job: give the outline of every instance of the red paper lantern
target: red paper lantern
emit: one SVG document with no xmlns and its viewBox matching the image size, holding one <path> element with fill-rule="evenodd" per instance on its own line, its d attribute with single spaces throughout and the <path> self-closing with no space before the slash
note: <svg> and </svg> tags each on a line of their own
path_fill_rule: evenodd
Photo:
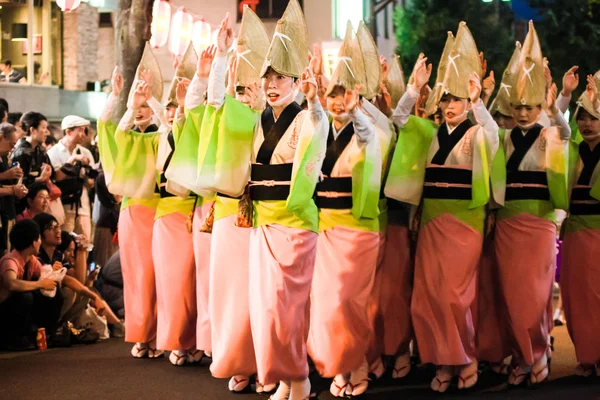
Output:
<svg viewBox="0 0 600 400">
<path fill-rule="evenodd" d="M 172 29 L 171 30 L 169 40 L 169 51 L 176 56 L 180 56 L 184 54 L 187 47 L 192 38 L 193 28 L 193 16 L 183 8 L 180 8 L 174 15 L 171 24 Z"/>
<path fill-rule="evenodd" d="M 196 52 L 199 54 L 204 50 L 211 44 L 212 40 L 212 29 L 209 23 L 207 23 L 204 19 L 200 19 L 194 23 L 193 30 L 193 41 Z"/>
<path fill-rule="evenodd" d="M 169 32 L 171 20 L 171 6 L 166 0 L 158 0 L 154 2 L 153 11 L 153 18 L 151 26 L 151 34 L 150 45 L 154 48 L 158 48 L 165 45 L 169 37 Z"/>
<path fill-rule="evenodd" d="M 70 12 L 74 10 L 81 4 L 81 0 L 56 0 L 57 5 L 60 7 L 63 12 Z"/>
</svg>

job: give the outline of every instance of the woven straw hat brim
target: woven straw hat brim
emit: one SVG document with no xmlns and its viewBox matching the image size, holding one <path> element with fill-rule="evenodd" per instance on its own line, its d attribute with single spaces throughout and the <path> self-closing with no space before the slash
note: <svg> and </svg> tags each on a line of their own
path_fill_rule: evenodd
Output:
<svg viewBox="0 0 600 400">
<path fill-rule="evenodd" d="M 544 60 L 538 36 L 532 21 L 529 21 L 529 31 L 524 42 L 519 58 L 519 62 L 516 81 L 512 89 L 510 100 L 511 104 L 536 106 L 544 104 L 546 100 L 546 82 L 544 74 Z"/>
<path fill-rule="evenodd" d="M 177 85 L 181 80 L 182 78 L 186 78 L 192 80 L 196 71 L 198 60 L 198 56 L 192 42 L 190 42 L 177 69 L 176 69 L 174 78 L 171 83 L 168 96 L 165 104 L 173 103 L 178 105 L 176 94 Z"/>
<path fill-rule="evenodd" d="M 251 8 L 246 6 L 243 14 L 240 31 L 237 44 L 237 68 L 235 81 L 235 85 L 246 87 L 258 82 L 261 78 L 260 74 L 262 65 L 267 55 L 270 43 L 268 35 L 265 27 L 261 20 Z"/>
<path fill-rule="evenodd" d="M 297 0 L 290 0 L 286 9 L 282 17 L 277 23 L 274 36 L 271 41 L 260 75 L 261 77 L 265 75 L 269 68 L 271 68 L 278 73 L 290 77 L 299 78 L 308 64 L 308 37 L 306 24 L 302 10 Z"/>
<path fill-rule="evenodd" d="M 391 105 L 392 109 L 395 109 L 399 101 L 406 91 L 406 86 L 404 72 L 401 65 L 399 56 L 395 55 L 392 60 L 389 69 L 386 79 L 384 83 L 387 90 L 390 95 L 391 101 Z"/>
<path fill-rule="evenodd" d="M 461 22 L 450 53 L 447 58 L 447 64 L 443 82 L 444 92 L 463 99 L 469 98 L 469 76 L 474 72 L 480 76 L 482 72 L 482 65 L 475 41 L 465 22 Z"/>
<path fill-rule="evenodd" d="M 153 97 L 159 101 L 163 99 L 164 86 L 163 79 L 160 67 L 158 62 L 148 42 L 146 42 L 143 54 L 137 69 L 134 81 L 130 90 L 129 97 L 130 99 L 132 97 L 141 81 L 141 75 L 142 71 L 149 70 L 151 71 L 153 79 L 152 88 Z"/>
</svg>

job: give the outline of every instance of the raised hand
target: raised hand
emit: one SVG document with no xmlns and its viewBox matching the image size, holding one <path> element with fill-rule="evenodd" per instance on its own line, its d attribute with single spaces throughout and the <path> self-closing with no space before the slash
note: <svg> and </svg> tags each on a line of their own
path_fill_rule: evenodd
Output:
<svg viewBox="0 0 600 400">
<path fill-rule="evenodd" d="M 246 87 L 246 94 L 249 99 L 249 104 L 252 109 L 259 112 L 264 110 L 265 105 L 264 92 L 261 90 L 256 82 L 255 82 L 250 85 Z"/>
<path fill-rule="evenodd" d="M 198 60 L 197 69 L 197 73 L 198 77 L 203 78 L 208 78 L 210 74 L 211 66 L 217 52 L 217 49 L 215 45 L 211 45 L 202 52 Z"/>
<path fill-rule="evenodd" d="M 548 91 L 547 98 L 547 107 L 554 116 L 558 111 L 558 108 L 556 104 L 557 97 L 558 91 L 556 83 L 552 83 Z"/>
<path fill-rule="evenodd" d="M 119 96 L 123 89 L 124 85 L 123 77 L 118 71 L 118 67 L 115 67 L 111 79 L 112 93 L 117 97 Z"/>
<path fill-rule="evenodd" d="M 420 57 L 415 66 L 414 80 L 415 88 L 419 92 L 423 86 L 427 84 L 431 76 L 432 70 L 432 64 L 427 65 L 426 63 L 428 59 L 427 57 Z"/>
<path fill-rule="evenodd" d="M 487 70 L 487 61 L 484 56 L 484 53 L 482 52 L 481 51 L 479 55 L 482 66 L 482 72 L 481 76 L 483 77 L 486 76 Z"/>
<path fill-rule="evenodd" d="M 382 80 L 385 81 L 389 72 L 389 66 L 385 57 L 384 56 L 380 56 L 380 62 L 382 69 Z"/>
<path fill-rule="evenodd" d="M 495 80 L 494 72 L 490 70 L 490 73 L 488 77 L 483 81 L 483 94 L 486 98 L 490 98 L 492 95 L 495 88 L 496 81 Z"/>
<path fill-rule="evenodd" d="M 176 89 L 176 96 L 179 107 L 185 107 L 185 100 L 190 83 L 190 80 L 186 78 L 182 78 L 178 83 Z"/>
<path fill-rule="evenodd" d="M 600 107 L 600 103 L 598 93 L 598 89 L 594 78 L 592 74 L 587 76 L 587 81 L 586 92 L 593 106 L 597 111 Z"/>
<path fill-rule="evenodd" d="M 571 96 L 572 92 L 576 90 L 579 84 L 579 75 L 577 74 L 578 66 L 573 66 L 565 73 L 563 77 L 562 88 L 561 94 L 565 97 Z"/>
<path fill-rule="evenodd" d="M 358 105 L 360 96 L 359 93 L 362 86 L 363 85 L 355 85 L 355 86 L 354 90 L 346 90 L 345 97 L 345 110 L 349 113 L 355 112 L 354 111 Z"/>
<path fill-rule="evenodd" d="M 305 95 L 308 101 L 312 101 L 316 98 L 317 94 L 318 86 L 313 72 L 314 64 L 314 57 L 309 64 L 309 65 L 305 70 L 302 75 L 300 85 L 300 89 Z"/>
<path fill-rule="evenodd" d="M 231 46 L 233 42 L 233 31 L 231 26 L 230 15 L 231 14 L 227 13 L 220 26 L 217 37 L 217 45 L 219 56 L 224 56 L 227 52 Z"/>
<path fill-rule="evenodd" d="M 152 92 L 149 84 L 145 82 L 141 82 L 136 89 L 133 96 L 133 103 L 132 105 L 133 109 L 138 110 L 148 101 L 152 98 Z"/>
<path fill-rule="evenodd" d="M 476 103 L 480 98 L 481 92 L 482 92 L 482 88 L 481 81 L 479 76 L 476 72 L 472 72 L 470 76 L 469 77 L 469 96 L 470 100 L 472 103 Z"/>
<path fill-rule="evenodd" d="M 140 75 L 141 75 L 141 80 L 148 84 L 149 87 L 152 87 L 153 82 L 153 78 L 152 73 L 150 70 L 143 70 Z"/>
<path fill-rule="evenodd" d="M 320 45 L 318 44 L 314 44 L 313 49 L 313 55 L 312 60 L 314 60 L 313 63 L 313 73 L 315 76 L 319 76 L 323 73 L 322 54 L 322 49 Z"/>
<path fill-rule="evenodd" d="M 388 117 L 388 118 L 392 116 L 393 111 L 391 108 L 391 97 L 385 85 L 382 82 L 380 85 L 380 94 L 376 95 L 375 100 L 375 104 L 380 111 Z"/>
</svg>

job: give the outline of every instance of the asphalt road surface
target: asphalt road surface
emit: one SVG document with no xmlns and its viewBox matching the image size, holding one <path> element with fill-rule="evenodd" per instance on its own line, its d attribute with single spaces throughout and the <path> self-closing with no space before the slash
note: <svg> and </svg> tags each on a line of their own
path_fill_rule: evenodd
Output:
<svg viewBox="0 0 600 400">
<path fill-rule="evenodd" d="M 218 380 L 211 377 L 208 367 L 211 359 L 205 359 L 201 364 L 184 367 L 173 367 L 166 358 L 154 360 L 136 360 L 130 356 L 130 345 L 115 339 L 94 345 L 18 353 L 0 353 L 0 400 L 38 399 L 42 400 L 97 399 L 139 399 L 148 400 L 161 399 L 268 400 L 268 395 L 258 395 L 250 391 L 239 394 L 230 393 L 227 389 L 227 380 Z M 387 377 L 372 383 L 367 393 L 359 398 L 376 400 L 391 399 L 437 399 L 441 398 L 458 399 L 562 399 L 575 400 L 600 399 L 600 378 L 585 379 L 573 376 L 573 371 L 576 365 L 574 350 L 565 327 L 558 327 L 552 332 L 556 339 L 550 381 L 534 388 L 508 388 L 504 379 L 489 372 L 483 373 L 477 386 L 468 392 L 460 391 L 453 386 L 444 396 L 433 392 L 428 388 L 434 372 L 431 368 L 424 367 L 412 372 L 405 380 L 394 381 Z M 316 398 L 320 400 L 334 400 L 328 391 L 329 381 L 314 378 L 312 387 L 319 391 Z"/>
</svg>

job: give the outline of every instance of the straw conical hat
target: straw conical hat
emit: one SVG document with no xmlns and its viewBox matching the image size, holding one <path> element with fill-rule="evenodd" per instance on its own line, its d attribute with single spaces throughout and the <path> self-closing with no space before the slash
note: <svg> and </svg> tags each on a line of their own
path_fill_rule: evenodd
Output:
<svg viewBox="0 0 600 400">
<path fill-rule="evenodd" d="M 237 49 L 236 54 L 238 63 L 235 81 L 235 86 L 241 86 L 246 87 L 260 80 L 260 70 L 266 57 L 270 42 L 268 35 L 263 23 L 251 8 L 247 4 L 244 8 L 240 31 L 237 42 Z"/>
<path fill-rule="evenodd" d="M 493 116 L 497 112 L 506 116 L 511 116 L 511 110 L 510 97 L 512 88 L 514 87 L 516 83 L 520 56 L 522 46 L 520 42 L 517 41 L 515 45 L 515 49 L 507 67 L 504 72 L 502 78 L 501 85 L 497 94 L 490 107 L 490 112 Z"/>
<path fill-rule="evenodd" d="M 511 104 L 537 106 L 546 103 L 546 82 L 544 74 L 544 61 L 538 35 L 531 20 L 529 23 L 529 31 L 524 42 L 520 56 L 516 82 L 512 89 L 510 100 Z"/>
<path fill-rule="evenodd" d="M 382 69 L 379 57 L 377 46 L 369 30 L 361 19 L 356 36 L 363 59 L 365 76 L 364 74 L 363 90 L 361 90 L 361 94 L 369 101 L 379 93 L 382 77 Z"/>
<path fill-rule="evenodd" d="M 388 74 L 384 83 L 389 94 L 391 98 L 391 108 L 395 109 L 400 99 L 406 90 L 406 85 L 405 81 L 404 72 L 400 63 L 399 56 L 395 55 L 393 58 L 389 68 Z"/>
<path fill-rule="evenodd" d="M 576 114 L 579 110 L 581 108 L 585 109 L 589 114 L 598 119 L 600 119 L 600 112 L 596 109 L 594 107 L 588 95 L 587 96 L 587 91 L 584 91 L 580 97 L 578 101 L 578 108 Z M 595 84 L 596 82 L 596 86 L 600 91 L 600 71 L 597 71 L 594 76 Z"/>
<path fill-rule="evenodd" d="M 166 100 L 167 105 L 171 103 L 178 105 L 176 94 L 177 85 L 183 77 L 192 80 L 196 71 L 198 60 L 198 56 L 195 50 L 192 42 L 190 42 L 183 56 L 181 61 L 176 70 L 174 78 L 170 85 L 169 94 Z"/>
<path fill-rule="evenodd" d="M 455 38 L 452 32 L 448 31 L 446 41 L 438 67 L 435 86 L 430 94 L 425 107 L 426 113 L 428 116 L 436 113 L 438 108 L 439 103 L 443 95 L 443 82 L 448 64 L 448 58 L 453 48 L 454 44 Z"/>
<path fill-rule="evenodd" d="M 446 59 L 447 63 L 443 83 L 444 94 L 450 94 L 456 97 L 465 99 L 469 99 L 469 77 L 474 71 L 480 76 L 482 72 L 482 63 L 473 37 L 465 22 L 461 22 L 450 53 Z"/>
<path fill-rule="evenodd" d="M 135 77 L 130 90 L 129 99 L 131 99 L 141 81 L 141 77 L 142 71 L 149 70 L 151 71 L 153 79 L 152 88 L 153 97 L 160 101 L 163 97 L 163 93 L 164 91 L 162 74 L 157 60 L 148 42 L 146 42 L 142 57 L 136 71 Z"/>
<path fill-rule="evenodd" d="M 308 56 L 309 52 L 308 43 L 308 38 L 306 24 L 302 10 L 297 0 L 290 0 L 286 9 L 282 17 L 277 23 L 276 29 L 261 70 L 260 76 L 264 76 L 269 67 L 278 73 L 289 77 L 299 78 L 308 64 Z"/>
<path fill-rule="evenodd" d="M 354 37 L 352 23 L 348 20 L 344 40 L 338 52 L 338 61 L 326 92 L 326 96 L 330 94 L 336 86 L 341 86 L 348 90 L 353 90 L 356 85 L 364 85 L 364 62 L 358 41 Z"/>
</svg>

